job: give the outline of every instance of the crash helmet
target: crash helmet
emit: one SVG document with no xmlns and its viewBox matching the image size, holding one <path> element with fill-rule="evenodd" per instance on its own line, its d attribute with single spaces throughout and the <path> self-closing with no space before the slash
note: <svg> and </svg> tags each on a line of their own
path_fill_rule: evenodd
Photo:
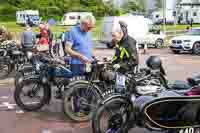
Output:
<svg viewBox="0 0 200 133">
<path fill-rule="evenodd" d="M 162 65 L 162 63 L 161 59 L 157 56 L 151 56 L 147 59 L 146 63 L 147 67 L 148 67 L 154 70 L 156 69 L 160 69 Z"/>
</svg>

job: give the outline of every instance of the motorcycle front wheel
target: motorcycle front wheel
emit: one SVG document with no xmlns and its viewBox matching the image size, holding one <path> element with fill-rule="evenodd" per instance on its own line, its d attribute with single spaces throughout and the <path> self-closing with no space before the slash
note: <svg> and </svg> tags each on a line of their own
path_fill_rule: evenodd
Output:
<svg viewBox="0 0 200 133">
<path fill-rule="evenodd" d="M 29 80 L 24 80 L 21 85 L 16 86 L 14 93 L 14 98 L 17 105 L 22 109 L 26 111 L 36 111 L 42 108 L 47 102 L 50 99 L 49 94 L 50 88 L 46 85 L 42 85 L 40 81 L 31 79 L 27 79 Z M 22 98 L 25 97 L 24 99 Z"/>
<path fill-rule="evenodd" d="M 131 108 L 130 104 L 127 101 L 120 98 L 115 98 L 113 99 L 112 99 L 102 105 L 99 106 L 94 115 L 92 119 L 92 125 L 93 133 L 128 133 L 128 123 L 131 118 L 131 113 L 129 109 Z"/>
<path fill-rule="evenodd" d="M 65 91 L 63 99 L 63 110 L 66 115 L 71 119 L 77 122 L 82 122 L 89 121 L 91 118 L 95 109 L 96 109 L 97 105 L 99 100 L 101 100 L 101 93 L 99 93 L 98 88 L 97 88 L 89 83 L 76 83 L 75 85 Z"/>
</svg>

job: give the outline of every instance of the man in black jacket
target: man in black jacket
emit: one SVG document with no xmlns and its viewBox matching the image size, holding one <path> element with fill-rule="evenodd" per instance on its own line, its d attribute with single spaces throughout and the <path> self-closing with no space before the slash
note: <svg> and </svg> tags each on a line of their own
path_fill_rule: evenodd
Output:
<svg viewBox="0 0 200 133">
<path fill-rule="evenodd" d="M 115 54 L 113 58 L 113 64 L 118 64 L 123 72 L 130 71 L 134 71 L 136 67 L 139 63 L 138 53 L 137 51 L 136 44 L 136 40 L 131 37 L 128 35 L 127 24 L 124 22 L 120 21 L 119 23 L 120 27 L 114 31 L 112 33 L 112 42 L 114 43 L 115 47 Z"/>
</svg>

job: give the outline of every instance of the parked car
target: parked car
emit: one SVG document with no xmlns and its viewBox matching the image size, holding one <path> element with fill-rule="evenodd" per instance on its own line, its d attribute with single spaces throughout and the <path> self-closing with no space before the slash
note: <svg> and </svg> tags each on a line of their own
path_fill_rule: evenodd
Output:
<svg viewBox="0 0 200 133">
<path fill-rule="evenodd" d="M 193 28 L 189 31 L 183 35 L 180 35 L 172 38 L 171 41 L 170 49 L 174 52 L 172 53 L 178 54 L 182 52 L 183 51 L 187 51 L 192 52 L 192 53 L 197 55 L 200 54 L 200 27 L 196 28 Z"/>
<path fill-rule="evenodd" d="M 150 32 L 152 27 L 153 23 L 150 19 L 143 17 L 145 16 L 133 15 L 126 15 L 122 16 L 112 16 L 104 17 L 102 24 L 101 30 L 99 38 L 100 42 L 107 44 L 108 48 L 112 38 L 111 32 L 119 26 L 119 21 L 124 21 L 127 23 L 128 27 L 128 32 L 130 36 L 134 38 L 137 42 L 138 45 L 145 44 L 152 45 L 157 48 L 158 47 L 162 46 L 164 43 L 165 35 L 160 32 L 154 33 Z"/>
<path fill-rule="evenodd" d="M 78 24 L 83 17 L 89 15 L 89 16 L 93 16 L 92 12 L 67 12 L 69 13 L 65 13 L 62 18 L 61 23 L 61 25 L 72 26 Z"/>
</svg>

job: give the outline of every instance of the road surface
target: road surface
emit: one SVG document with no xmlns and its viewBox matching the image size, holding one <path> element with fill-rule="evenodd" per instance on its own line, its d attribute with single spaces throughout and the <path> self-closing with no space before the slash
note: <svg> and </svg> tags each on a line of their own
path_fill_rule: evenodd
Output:
<svg viewBox="0 0 200 133">
<path fill-rule="evenodd" d="M 0 82 L 0 116 L 1 120 L 0 129 L 0 133 L 91 133 L 90 123 L 75 123 L 68 119 L 62 112 L 61 101 L 57 100 L 51 101 L 50 105 L 45 106 L 43 109 L 37 112 L 22 112 L 15 104 L 13 98 L 13 94 L 14 86 L 11 78 L 1 81 Z M 148 50 L 148 54 L 144 55 L 140 54 L 140 60 L 141 66 L 145 66 L 145 60 L 151 55 L 156 55 L 160 56 L 163 61 L 164 68 L 166 68 L 168 79 L 173 80 L 179 79 L 183 80 L 192 75 L 199 73 L 200 63 L 200 56 L 193 56 L 189 54 L 175 55 L 171 53 L 168 49 L 159 49 L 155 50 Z M 110 50 L 100 49 L 101 50 L 96 50 L 96 54 L 100 57 L 111 57 L 114 52 Z M 143 129 L 136 128 L 136 129 L 130 131 L 130 133 L 147 133 L 149 132 Z"/>
</svg>

